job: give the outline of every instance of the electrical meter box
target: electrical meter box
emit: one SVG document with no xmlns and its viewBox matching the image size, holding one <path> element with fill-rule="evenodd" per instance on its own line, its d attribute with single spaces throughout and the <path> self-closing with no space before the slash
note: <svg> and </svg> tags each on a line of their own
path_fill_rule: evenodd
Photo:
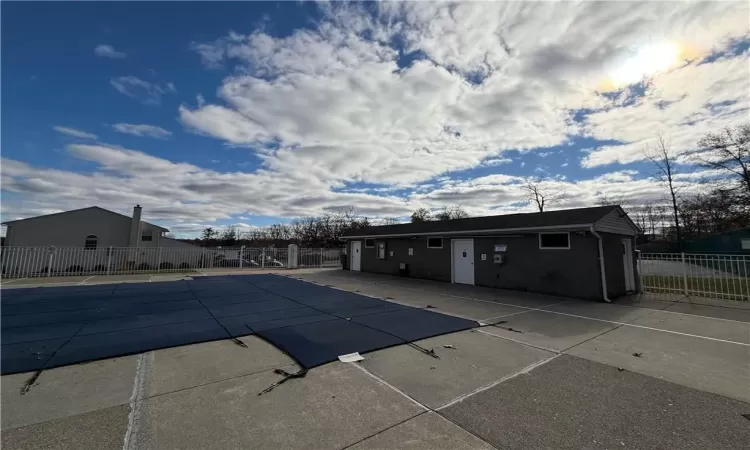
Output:
<svg viewBox="0 0 750 450">
<path fill-rule="evenodd" d="M 505 255 L 503 254 L 495 254 L 494 257 L 494 263 L 497 264 L 503 264 L 505 261 Z"/>
</svg>

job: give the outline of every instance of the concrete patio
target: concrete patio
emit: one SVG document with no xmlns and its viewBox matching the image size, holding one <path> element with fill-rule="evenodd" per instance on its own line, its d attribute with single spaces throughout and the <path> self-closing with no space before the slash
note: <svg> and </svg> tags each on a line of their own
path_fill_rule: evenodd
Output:
<svg viewBox="0 0 750 450">
<path fill-rule="evenodd" d="M 334 362 L 311 370 L 304 378 L 292 379 L 263 395 L 258 394 L 282 377 L 273 370 L 296 371 L 294 361 L 273 346 L 254 336 L 241 338 L 247 349 L 227 340 L 174 348 L 43 371 L 29 387 L 30 373 L 2 377 L 2 445 L 8 449 L 121 449 L 178 448 L 334 449 L 615 448 L 748 448 L 750 439 L 750 387 L 750 304 L 706 300 L 697 303 L 681 297 L 633 296 L 608 304 L 467 286 L 330 270 L 281 271 L 280 273 L 324 285 L 480 321 L 487 326 L 416 342 L 423 348 L 434 350 L 439 359 L 405 345 L 365 354 L 362 363 Z M 58 283 L 122 282 L 118 279 L 49 280 Z M 41 280 L 17 280 L 2 289 L 39 284 Z M 182 278 L 179 273 L 150 281 Z"/>
</svg>

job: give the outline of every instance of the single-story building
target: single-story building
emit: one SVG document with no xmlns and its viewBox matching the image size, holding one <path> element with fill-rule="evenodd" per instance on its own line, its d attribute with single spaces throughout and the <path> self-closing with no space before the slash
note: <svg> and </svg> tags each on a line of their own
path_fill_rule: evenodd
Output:
<svg viewBox="0 0 750 450">
<path fill-rule="evenodd" d="M 1 224 L 6 226 L 6 234 L 5 245 L 9 247 L 34 247 L 51 246 L 69 248 L 80 247 L 90 249 L 113 247 L 158 247 L 163 244 L 164 234 L 168 232 L 167 228 L 141 221 L 142 209 L 139 204 L 133 208 L 132 218 L 97 206 L 4 222 Z"/>
<path fill-rule="evenodd" d="M 131 217 L 95 206 L 86 208 L 4 222 L 6 229 L 5 243 L 0 260 L 3 274 L 32 274 L 53 271 L 83 272 L 92 270 L 105 271 L 109 269 L 137 268 L 143 270 L 155 267 L 193 267 L 199 265 L 200 248 L 165 236 L 169 229 L 141 220 L 142 210 L 141 205 L 135 205 Z"/>
<path fill-rule="evenodd" d="M 634 241 L 639 229 L 620 206 L 604 206 L 533 213 L 504 215 L 369 227 L 346 234 L 349 270 L 404 276 L 473 285 L 534 292 L 586 299 L 606 301 L 640 289 Z"/>
</svg>

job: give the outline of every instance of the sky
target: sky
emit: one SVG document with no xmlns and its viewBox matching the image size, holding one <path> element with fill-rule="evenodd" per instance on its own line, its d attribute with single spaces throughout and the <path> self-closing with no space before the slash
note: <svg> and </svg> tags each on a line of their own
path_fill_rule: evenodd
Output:
<svg viewBox="0 0 750 450">
<path fill-rule="evenodd" d="M 678 162 L 683 194 L 701 191 L 700 178 L 711 174 L 692 165 L 688 156 L 704 134 L 750 121 L 750 11 L 747 1 L 703 3 L 693 2 L 322 3 L 302 2 L 2 2 L 1 188 L 3 221 L 96 205 L 129 215 L 135 203 L 144 206 L 143 219 L 168 227 L 177 237 L 192 237 L 208 226 L 250 228 L 354 207 L 355 213 L 373 218 L 406 218 L 416 209 L 460 205 L 472 216 L 533 211 L 521 187 L 529 178 L 543 178 L 548 188 L 567 194 L 554 208 L 589 206 L 604 198 L 618 198 L 631 205 L 665 198 L 645 151 L 662 132 Z"/>
</svg>

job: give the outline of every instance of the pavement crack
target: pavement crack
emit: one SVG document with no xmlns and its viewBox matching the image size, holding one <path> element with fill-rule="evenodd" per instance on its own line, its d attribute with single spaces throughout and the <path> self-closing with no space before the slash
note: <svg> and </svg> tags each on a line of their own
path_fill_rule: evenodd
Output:
<svg viewBox="0 0 750 450">
<path fill-rule="evenodd" d="M 41 374 L 43 370 L 37 370 L 37 371 L 32 374 L 32 375 L 26 382 L 22 388 L 20 394 L 23 395 L 27 394 L 30 390 L 33 385 L 34 385 Z"/>
<path fill-rule="evenodd" d="M 231 340 L 237 345 L 244 348 L 248 348 L 248 346 L 243 342 L 239 339 L 235 337 L 234 336 Z"/>
<path fill-rule="evenodd" d="M 429 349 L 429 350 L 416 344 L 412 342 L 407 342 L 408 345 L 434 358 L 439 359 L 441 358 L 435 353 L 434 349 Z"/>
<path fill-rule="evenodd" d="M 291 379 L 298 378 L 303 378 L 308 374 L 308 370 L 304 368 L 300 369 L 298 372 L 292 373 L 286 371 L 280 368 L 273 369 L 275 374 L 284 375 L 282 379 L 272 384 L 268 387 L 262 391 L 257 394 L 259 396 L 272 391 L 274 389 L 280 385 Z"/>
</svg>

